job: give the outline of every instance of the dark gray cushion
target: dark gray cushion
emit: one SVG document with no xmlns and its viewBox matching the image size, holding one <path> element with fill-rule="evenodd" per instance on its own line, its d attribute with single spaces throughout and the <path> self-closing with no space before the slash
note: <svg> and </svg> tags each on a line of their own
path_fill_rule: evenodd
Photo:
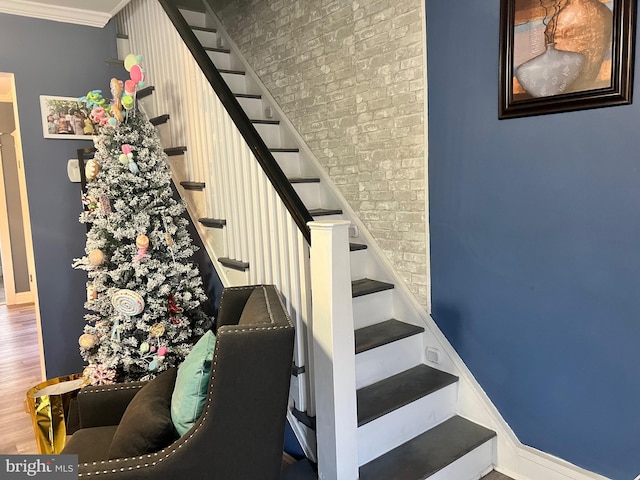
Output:
<svg viewBox="0 0 640 480">
<path fill-rule="evenodd" d="M 61 454 L 77 454 L 79 464 L 97 461 L 105 460 L 108 456 L 109 449 L 117 427 L 115 426 L 101 426 L 81 429 L 75 432 L 67 442 Z"/>
<path fill-rule="evenodd" d="M 159 451 L 174 441 L 178 436 L 171 419 L 170 409 L 171 399 L 176 377 L 176 369 L 172 368 L 157 376 L 141 389 L 132 400 L 125 412 L 113 438 L 109 451 L 109 459 L 138 456 Z"/>
<path fill-rule="evenodd" d="M 257 287 L 250 295 L 245 305 L 237 325 L 245 325 L 271 323 L 270 312 L 266 306 L 267 302 L 264 289 L 263 287 Z"/>
</svg>

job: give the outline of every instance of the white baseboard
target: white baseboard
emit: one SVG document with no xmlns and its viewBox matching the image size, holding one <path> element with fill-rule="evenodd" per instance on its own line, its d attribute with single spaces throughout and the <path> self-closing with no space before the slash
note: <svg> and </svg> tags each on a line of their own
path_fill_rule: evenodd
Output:
<svg viewBox="0 0 640 480">
<path fill-rule="evenodd" d="M 511 462 L 511 468 L 500 466 L 499 460 L 495 470 L 516 480 L 611 480 L 605 477 L 572 464 L 559 458 L 524 445 L 515 446 L 514 452 L 515 456 L 515 465 Z M 640 480 L 639 476 L 634 480 Z"/>
<path fill-rule="evenodd" d="M 32 292 L 20 292 L 15 294 L 14 303 L 12 304 L 22 304 L 33 303 L 34 301 L 34 297 Z"/>
</svg>

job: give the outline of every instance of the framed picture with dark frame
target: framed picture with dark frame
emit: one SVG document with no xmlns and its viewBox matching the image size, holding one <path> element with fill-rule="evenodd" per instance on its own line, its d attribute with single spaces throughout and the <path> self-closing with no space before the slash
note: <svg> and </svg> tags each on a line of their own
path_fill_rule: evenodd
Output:
<svg viewBox="0 0 640 480">
<path fill-rule="evenodd" d="M 636 0 L 501 0 L 500 33 L 499 119 L 554 113 L 618 105 L 630 104 L 632 99 L 633 63 L 636 13 Z"/>
</svg>

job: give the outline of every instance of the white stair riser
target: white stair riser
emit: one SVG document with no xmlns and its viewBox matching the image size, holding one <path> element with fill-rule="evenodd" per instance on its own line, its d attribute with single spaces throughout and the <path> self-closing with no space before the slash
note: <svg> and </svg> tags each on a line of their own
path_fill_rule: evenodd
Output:
<svg viewBox="0 0 640 480">
<path fill-rule="evenodd" d="M 148 118 L 152 118 L 155 116 L 157 116 L 155 111 L 153 99 L 151 98 L 153 94 L 138 100 L 138 106 L 141 112 Z"/>
<path fill-rule="evenodd" d="M 392 290 L 385 291 L 359 297 L 353 298 L 353 308 L 354 328 L 357 329 L 372 325 L 393 318 L 392 304 L 393 294 Z"/>
<path fill-rule="evenodd" d="M 162 145 L 172 145 L 171 138 L 171 131 L 170 126 L 169 121 L 159 125 L 155 126 Z"/>
<path fill-rule="evenodd" d="M 128 54 L 132 53 L 131 52 L 129 38 L 116 38 L 117 56 L 118 60 L 124 60 Z"/>
<path fill-rule="evenodd" d="M 172 175 L 177 186 L 182 181 L 188 181 L 187 175 L 186 164 L 186 159 L 182 156 L 173 156 L 169 157 L 167 161 L 172 173 Z"/>
<path fill-rule="evenodd" d="M 242 94 L 247 93 L 246 84 L 246 76 L 241 74 L 221 73 L 222 76 L 232 93 L 238 93 Z"/>
<path fill-rule="evenodd" d="M 254 126 L 262 138 L 266 145 L 270 148 L 281 148 L 282 144 L 281 137 L 281 131 L 279 125 L 264 124 L 254 124 Z"/>
<path fill-rule="evenodd" d="M 182 197 L 186 199 L 187 201 L 192 207 L 194 211 L 200 213 L 205 211 L 205 202 L 206 188 L 202 191 L 193 190 L 189 190 L 183 189 Z"/>
<path fill-rule="evenodd" d="M 207 51 L 207 53 L 211 59 L 217 69 L 231 69 L 231 61 L 230 54 L 222 52 L 211 51 Z"/>
<path fill-rule="evenodd" d="M 195 12 L 190 10 L 186 10 L 180 9 L 180 12 L 185 19 L 188 25 L 192 26 L 203 27 L 207 27 L 206 21 L 206 17 L 205 13 L 199 12 Z"/>
<path fill-rule="evenodd" d="M 315 216 L 312 218 L 316 221 L 329 220 L 343 220 L 344 216 L 341 214 L 337 214 L 335 215 L 325 215 Z M 328 207 L 329 209 L 332 207 Z M 326 205 L 325 208 L 327 208 Z"/>
<path fill-rule="evenodd" d="M 356 388 L 361 388 L 372 384 L 416 366 L 424 362 L 422 354 L 423 348 L 422 335 L 414 335 L 406 338 L 363 352 L 356 355 Z"/>
<path fill-rule="evenodd" d="M 428 478 L 428 480 L 477 480 L 492 470 L 496 460 L 496 455 L 495 438 L 486 442 Z"/>
<path fill-rule="evenodd" d="M 261 99 L 247 98 L 238 98 L 237 96 L 237 100 L 248 117 L 252 119 L 264 119 L 263 103 Z"/>
<path fill-rule="evenodd" d="M 294 183 L 293 185 L 294 189 L 306 207 L 309 209 L 321 208 L 323 206 L 321 193 L 320 188 L 320 183 L 318 182 L 316 183 Z"/>
<path fill-rule="evenodd" d="M 454 415 L 457 396 L 457 382 L 402 407 L 358 428 L 358 465 L 363 465 L 435 426 Z"/>
<path fill-rule="evenodd" d="M 249 276 L 248 271 L 242 271 L 222 266 L 222 270 L 230 285 L 239 286 L 249 285 Z"/>
<path fill-rule="evenodd" d="M 368 266 L 369 258 L 367 249 L 362 250 L 358 250 L 350 252 L 351 270 L 351 280 L 353 281 L 362 278 L 368 278 Z M 354 242 L 357 243 L 357 239 L 353 239 Z"/>
<path fill-rule="evenodd" d="M 294 177 L 301 176 L 300 160 L 300 156 L 298 152 L 274 152 L 273 155 L 276 161 L 287 177 Z"/>
<path fill-rule="evenodd" d="M 203 47 L 218 47 L 218 35 L 214 32 L 198 30 L 193 30 L 193 32 Z"/>
<path fill-rule="evenodd" d="M 203 237 L 203 241 L 205 241 L 211 246 L 213 251 L 222 253 L 220 255 L 226 255 L 228 251 L 227 249 L 226 240 L 225 228 L 217 228 L 203 227 L 204 233 Z"/>
</svg>

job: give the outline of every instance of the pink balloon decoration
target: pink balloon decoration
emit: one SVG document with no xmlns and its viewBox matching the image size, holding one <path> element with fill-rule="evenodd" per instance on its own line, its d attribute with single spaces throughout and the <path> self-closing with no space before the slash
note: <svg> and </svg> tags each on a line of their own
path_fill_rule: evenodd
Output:
<svg viewBox="0 0 640 480">
<path fill-rule="evenodd" d="M 132 65 L 130 72 L 130 76 L 131 80 L 135 83 L 137 83 L 143 80 L 144 79 L 144 75 L 142 69 L 139 65 L 134 65 L 133 67 Z"/>
<path fill-rule="evenodd" d="M 123 144 L 122 146 L 122 150 L 125 155 L 128 155 L 130 152 L 131 154 L 131 146 L 128 144 Z"/>
<path fill-rule="evenodd" d="M 133 96 L 135 92 L 135 84 L 136 83 L 131 80 L 127 80 L 124 84 L 124 93 L 127 95 Z"/>
</svg>

